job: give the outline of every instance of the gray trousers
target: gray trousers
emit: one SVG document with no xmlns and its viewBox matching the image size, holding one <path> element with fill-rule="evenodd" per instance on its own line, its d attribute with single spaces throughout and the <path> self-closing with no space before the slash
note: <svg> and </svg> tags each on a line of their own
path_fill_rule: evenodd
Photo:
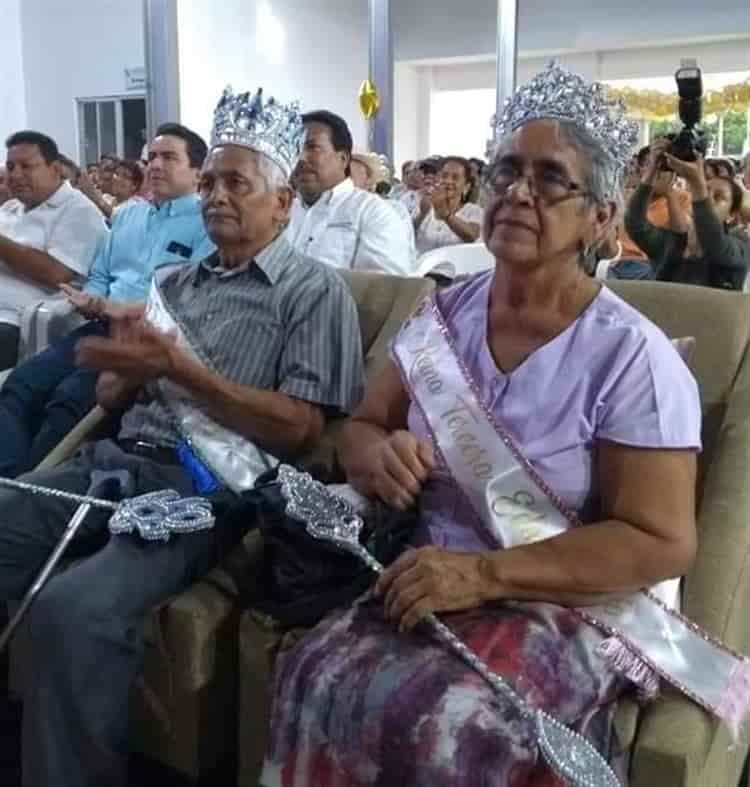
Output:
<svg viewBox="0 0 750 787">
<path fill-rule="evenodd" d="M 126 784 L 130 691 L 142 661 L 143 646 L 139 625 L 154 605 L 187 587 L 212 567 L 216 560 L 216 536 L 211 530 L 171 538 L 168 542 L 145 542 L 132 535 L 109 538 L 106 527 L 110 511 L 91 509 L 69 553 L 85 559 L 54 576 L 33 604 L 24 623 L 30 647 L 27 684 L 25 688 L 23 734 L 23 787 L 119 787 Z M 75 508 L 74 503 L 0 488 L 0 601 L 20 599 L 59 538 Z M 170 487 L 185 495 L 193 494 L 189 477 L 180 466 L 165 465 L 125 453 L 112 441 L 107 440 L 87 445 L 76 457 L 55 469 L 26 475 L 23 480 L 78 493 L 86 493 L 91 470 L 127 469 L 135 481 L 135 495 Z"/>
</svg>

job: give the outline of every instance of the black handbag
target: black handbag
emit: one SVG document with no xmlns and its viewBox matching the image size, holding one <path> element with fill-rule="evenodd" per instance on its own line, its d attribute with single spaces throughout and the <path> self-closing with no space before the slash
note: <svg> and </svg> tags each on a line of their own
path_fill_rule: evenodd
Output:
<svg viewBox="0 0 750 787">
<path fill-rule="evenodd" d="M 359 559 L 327 541 L 315 539 L 306 532 L 305 524 L 286 515 L 286 504 L 274 469 L 259 478 L 254 489 L 240 496 L 218 516 L 222 528 L 246 527 L 250 516 L 264 537 L 263 558 L 252 583 L 252 591 L 246 600 L 249 605 L 288 626 L 312 626 L 333 609 L 350 604 L 373 584 L 376 576 Z M 372 514 L 366 518 L 361 539 L 371 553 L 384 565 L 390 564 L 407 546 L 417 521 L 417 512 L 399 513 L 381 504 L 376 504 Z"/>
</svg>

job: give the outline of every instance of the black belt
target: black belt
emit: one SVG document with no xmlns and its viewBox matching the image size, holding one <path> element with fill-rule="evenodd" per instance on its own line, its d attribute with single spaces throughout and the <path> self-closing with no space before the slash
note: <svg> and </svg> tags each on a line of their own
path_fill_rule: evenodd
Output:
<svg viewBox="0 0 750 787">
<path fill-rule="evenodd" d="M 180 464 L 176 451 L 172 448 L 161 446 L 140 440 L 130 439 L 123 439 L 117 441 L 120 448 L 126 453 L 143 457 L 160 464 L 171 465 L 176 465 Z"/>
</svg>

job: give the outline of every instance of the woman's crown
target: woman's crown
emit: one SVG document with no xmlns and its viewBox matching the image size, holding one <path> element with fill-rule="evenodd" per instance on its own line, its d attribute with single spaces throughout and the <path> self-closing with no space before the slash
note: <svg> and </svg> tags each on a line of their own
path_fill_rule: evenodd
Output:
<svg viewBox="0 0 750 787">
<path fill-rule="evenodd" d="M 602 83 L 588 83 L 580 76 L 553 62 L 530 81 L 517 89 L 507 101 L 500 116 L 492 119 L 497 141 L 527 122 L 538 119 L 565 120 L 585 129 L 613 161 L 620 173 L 626 168 L 638 139 L 638 124 L 627 116 L 623 102 L 610 96 Z"/>
<path fill-rule="evenodd" d="M 300 151 L 304 130 L 298 102 L 282 105 L 272 97 L 264 100 L 262 87 L 254 94 L 247 92 L 235 95 L 227 85 L 216 107 L 211 138 L 211 147 L 227 144 L 239 145 L 261 152 L 276 163 L 288 178 L 296 164 Z"/>
</svg>

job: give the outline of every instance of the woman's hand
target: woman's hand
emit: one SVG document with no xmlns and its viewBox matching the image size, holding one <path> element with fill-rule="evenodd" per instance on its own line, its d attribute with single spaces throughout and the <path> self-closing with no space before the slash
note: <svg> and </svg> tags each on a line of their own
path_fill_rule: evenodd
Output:
<svg viewBox="0 0 750 787">
<path fill-rule="evenodd" d="M 708 192 L 703 157 L 699 155 L 695 161 L 684 161 L 675 157 L 665 153 L 664 157 L 666 162 L 674 173 L 684 179 L 691 193 L 693 201 L 701 201 L 708 198 Z"/>
<path fill-rule="evenodd" d="M 384 611 L 388 619 L 399 624 L 399 631 L 410 631 L 429 613 L 471 609 L 480 606 L 488 597 L 481 569 L 484 558 L 482 553 L 453 552 L 430 546 L 409 551 L 403 554 L 387 569 L 382 573 L 375 587 L 376 596 L 384 596 Z"/>
<path fill-rule="evenodd" d="M 405 510 L 413 506 L 429 474 L 435 468 L 435 459 L 433 449 L 427 442 L 418 440 L 408 431 L 398 430 L 375 443 L 369 454 L 362 463 L 367 469 L 366 473 L 352 476 L 349 480 L 360 492 L 368 496 L 376 495 L 388 505 L 398 510 Z"/>
<path fill-rule="evenodd" d="M 651 186 L 654 186 L 657 176 L 662 169 L 665 154 L 670 145 L 670 141 L 664 138 L 659 138 L 650 145 L 649 156 L 648 162 L 643 171 L 642 182 Z"/>
</svg>

